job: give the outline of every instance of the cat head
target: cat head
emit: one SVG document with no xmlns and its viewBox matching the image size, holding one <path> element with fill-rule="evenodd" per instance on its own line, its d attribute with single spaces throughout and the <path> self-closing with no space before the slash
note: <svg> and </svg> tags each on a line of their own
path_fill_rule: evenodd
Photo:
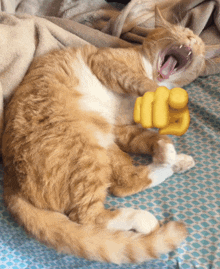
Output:
<svg viewBox="0 0 220 269">
<path fill-rule="evenodd" d="M 172 25 L 163 18 L 158 8 L 156 6 L 156 28 L 149 33 L 143 44 L 143 53 L 150 61 L 153 67 L 153 78 L 159 85 L 169 87 L 167 88 L 180 87 L 188 84 L 198 77 L 204 70 L 205 66 L 205 46 L 202 40 L 189 29 L 178 25 Z"/>
</svg>

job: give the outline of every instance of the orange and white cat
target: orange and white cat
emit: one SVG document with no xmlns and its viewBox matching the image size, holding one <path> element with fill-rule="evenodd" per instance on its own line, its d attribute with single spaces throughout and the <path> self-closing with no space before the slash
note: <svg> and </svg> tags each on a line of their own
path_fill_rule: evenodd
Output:
<svg viewBox="0 0 220 269">
<path fill-rule="evenodd" d="M 4 199 L 8 209 L 18 222 L 34 237 L 59 251 L 93 260 L 117 263 L 141 262 L 155 258 L 176 248 L 187 235 L 185 224 L 172 221 L 160 227 L 155 217 L 147 211 L 124 208 L 111 211 L 104 208 L 104 202 L 108 191 L 114 195 L 124 197 L 158 185 L 175 172 L 183 172 L 194 166 L 193 157 L 182 154 L 177 154 L 172 142 L 169 138 L 152 131 L 143 129 L 133 123 L 133 108 L 136 97 L 148 91 L 155 91 L 159 84 L 171 87 L 184 85 L 195 79 L 203 70 L 205 64 L 204 55 L 204 43 L 188 29 L 168 24 L 160 15 L 160 26 L 151 32 L 142 46 L 125 49 L 101 48 L 90 46 L 54 51 L 34 61 L 20 86 L 16 90 L 6 108 L 2 150 L 5 169 L 4 180 Z M 134 166 L 128 152 L 152 154 L 153 164 Z"/>
</svg>

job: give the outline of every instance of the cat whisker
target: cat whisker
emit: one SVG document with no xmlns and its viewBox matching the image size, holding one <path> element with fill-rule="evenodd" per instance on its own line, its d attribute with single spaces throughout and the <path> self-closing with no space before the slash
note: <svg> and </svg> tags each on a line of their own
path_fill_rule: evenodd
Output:
<svg viewBox="0 0 220 269">
<path fill-rule="evenodd" d="M 172 24 L 170 24 L 169 22 L 165 23 L 160 21 L 162 20 L 155 18 L 156 25 L 159 27 L 164 28 L 168 30 L 172 30 Z"/>
<path fill-rule="evenodd" d="M 182 17 L 180 20 L 179 17 L 175 14 L 173 14 L 173 16 L 175 20 L 177 25 L 183 27 L 185 27 L 183 21 Z M 181 14 L 180 12 L 179 14 Z"/>
<path fill-rule="evenodd" d="M 179 25 L 183 27 L 185 27 L 184 22 L 183 24 L 183 19 L 182 12 L 180 4 L 177 5 L 178 11 L 178 15 L 175 13 L 173 13 L 175 17 L 176 21 L 177 19 L 178 25 Z"/>
<path fill-rule="evenodd" d="M 205 58 L 205 60 L 213 64 L 216 64 L 214 60 L 210 58 Z"/>
<path fill-rule="evenodd" d="M 213 68 L 215 73 L 218 71 L 218 67 L 215 61 L 209 58 L 205 58 L 205 61 L 208 62 L 209 65 L 213 67 L 211 68 Z"/>
</svg>

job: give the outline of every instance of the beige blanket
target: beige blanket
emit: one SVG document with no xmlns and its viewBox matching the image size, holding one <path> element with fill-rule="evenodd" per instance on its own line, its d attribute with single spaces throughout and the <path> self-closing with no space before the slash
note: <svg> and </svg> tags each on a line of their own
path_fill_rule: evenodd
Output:
<svg viewBox="0 0 220 269">
<path fill-rule="evenodd" d="M 8 98 L 22 79 L 34 57 L 41 55 L 55 48 L 62 48 L 68 46 L 79 46 L 90 43 L 98 47 L 108 46 L 109 47 L 126 47 L 141 44 L 149 29 L 154 28 L 155 22 L 154 9 L 155 11 L 155 3 L 159 6 L 165 18 L 172 23 L 180 23 L 185 26 L 189 27 L 203 38 L 207 45 L 207 57 L 212 58 L 207 61 L 206 75 L 219 72 L 220 68 L 220 37 L 219 33 L 220 27 L 220 17 L 219 12 L 220 4 L 220 0 L 211 1 L 199 0 L 133 0 L 125 7 L 121 10 L 122 5 L 115 4 L 114 7 L 103 0 L 0 0 L 0 47 L 0 57 L 1 61 L 0 70 L 0 81 L 4 98 Z"/>
</svg>

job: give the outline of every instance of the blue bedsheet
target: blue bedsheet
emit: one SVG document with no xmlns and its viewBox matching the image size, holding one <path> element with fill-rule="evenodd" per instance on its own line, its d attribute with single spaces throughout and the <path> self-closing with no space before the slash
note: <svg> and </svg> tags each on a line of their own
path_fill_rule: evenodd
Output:
<svg viewBox="0 0 220 269">
<path fill-rule="evenodd" d="M 112 264 L 103 264 L 80 259 L 67 255 L 59 254 L 26 235 L 22 228 L 19 227 L 9 215 L 4 206 L 2 197 L 3 189 L 2 185 L 3 169 L 1 167 L 0 178 L 0 269 L 5 268 L 11 268 L 15 269 L 26 268 L 51 268 L 55 269 L 68 268 L 94 269 L 100 268 L 104 269 L 117 268 L 128 268 L 177 269 L 216 269 L 220 268 L 220 75 L 211 76 L 200 78 L 185 88 L 189 94 L 189 106 L 191 118 L 191 122 L 190 127 L 186 134 L 181 137 L 174 137 L 175 144 L 178 151 L 188 154 L 193 155 L 197 165 L 187 173 L 174 175 L 159 186 L 125 198 L 108 197 L 105 206 L 109 208 L 130 207 L 149 210 L 157 216 L 162 222 L 172 220 L 180 220 L 184 222 L 188 225 L 189 235 L 184 243 L 175 251 L 167 255 L 163 255 L 159 260 L 155 260 L 138 265 L 127 265 L 119 266 Z M 145 156 L 134 156 L 135 160 L 141 163 L 145 163 L 150 159 Z"/>
</svg>

